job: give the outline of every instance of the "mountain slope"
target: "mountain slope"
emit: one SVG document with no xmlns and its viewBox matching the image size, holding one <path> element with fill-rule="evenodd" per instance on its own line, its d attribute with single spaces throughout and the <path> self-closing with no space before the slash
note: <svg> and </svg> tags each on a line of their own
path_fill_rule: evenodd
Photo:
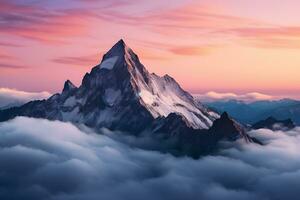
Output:
<svg viewBox="0 0 300 200">
<path fill-rule="evenodd" d="M 104 55 L 101 63 L 93 68 L 90 73 L 86 73 L 81 84 L 78 88 L 72 84 L 69 80 L 65 82 L 62 93 L 54 95 L 47 100 L 30 102 L 22 106 L 6 110 L 0 112 L 0 121 L 7 120 L 19 115 L 25 116 L 45 118 L 53 120 L 70 121 L 74 123 L 83 123 L 96 129 L 104 127 L 137 133 L 144 129 L 156 119 L 160 117 L 166 117 L 171 113 L 176 113 L 186 119 L 186 126 L 196 129 L 208 129 L 219 115 L 207 109 L 200 103 L 196 102 L 192 96 L 181 88 L 174 79 L 167 75 L 161 77 L 155 74 L 150 74 L 140 62 L 138 56 L 125 44 L 123 40 L 120 40 Z"/>
</svg>

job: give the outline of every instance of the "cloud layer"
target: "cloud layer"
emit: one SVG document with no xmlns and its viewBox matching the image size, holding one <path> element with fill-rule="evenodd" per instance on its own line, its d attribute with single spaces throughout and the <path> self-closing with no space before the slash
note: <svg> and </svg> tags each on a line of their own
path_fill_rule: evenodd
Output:
<svg viewBox="0 0 300 200">
<path fill-rule="evenodd" d="M 225 143 L 226 149 L 215 156 L 207 156 L 199 160 L 195 160 L 185 157 L 179 158 L 153 151 L 148 151 L 130 147 L 126 144 L 117 142 L 107 136 L 95 134 L 85 128 L 83 132 L 71 124 L 55 121 L 19 117 L 11 121 L 0 123 L 0 199 L 77 199 L 100 199 L 113 200 L 156 199 L 252 199 L 296 199 L 300 194 L 299 182 L 300 174 L 300 160 L 299 156 L 300 144 L 300 128 L 295 129 L 289 132 L 274 132 L 266 130 L 260 130 L 250 133 L 258 137 L 268 145 L 258 146 L 254 144 L 244 145 L 237 143 L 232 147 Z"/>
<path fill-rule="evenodd" d="M 39 100 L 48 98 L 51 94 L 47 92 L 36 92 L 38 93 L 32 92 L 27 92 L 21 91 L 14 89 L 4 88 L 0 88 L 0 109 L 3 108 L 7 108 L 9 107 L 21 105 L 27 102 L 34 100 Z"/>
<path fill-rule="evenodd" d="M 269 95 L 256 92 L 248 93 L 244 94 L 226 93 L 220 93 L 211 91 L 204 94 L 195 94 L 194 96 L 201 101 L 207 102 L 219 100 L 233 100 L 231 99 L 246 101 L 246 102 L 250 102 L 262 100 L 271 100 L 276 99 L 276 97 Z"/>
</svg>

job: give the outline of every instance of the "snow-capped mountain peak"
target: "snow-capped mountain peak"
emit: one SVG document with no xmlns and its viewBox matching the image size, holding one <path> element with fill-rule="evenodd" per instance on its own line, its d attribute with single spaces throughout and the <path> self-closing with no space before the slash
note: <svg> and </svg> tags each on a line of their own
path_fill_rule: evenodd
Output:
<svg viewBox="0 0 300 200">
<path fill-rule="evenodd" d="M 108 82 L 113 81 L 120 82 L 116 86 L 122 95 L 127 94 L 129 89 L 134 95 L 130 98 L 137 98 L 140 104 L 150 113 L 153 118 L 166 117 L 171 113 L 175 112 L 185 117 L 189 123 L 188 126 L 197 129 L 206 129 L 210 127 L 214 119 L 218 118 L 218 114 L 210 111 L 200 104 L 196 102 L 192 96 L 187 92 L 183 90 L 180 86 L 171 76 L 167 75 L 161 77 L 153 73 L 151 75 L 140 61 L 138 57 L 131 48 L 127 46 L 123 40 L 120 40 L 104 55 L 102 61 L 93 71 L 98 74 L 98 79 L 106 79 L 106 77 L 110 77 Z"/>
<path fill-rule="evenodd" d="M 168 75 L 161 77 L 153 73 L 149 73 L 132 49 L 126 45 L 123 40 L 119 40 L 103 57 L 101 63 L 92 68 L 91 72 L 86 74 L 83 79 L 81 86 L 77 88 L 69 80 L 64 83 L 63 95 L 56 95 L 40 105 L 41 110 L 38 113 L 40 117 L 68 121 L 84 123 L 89 126 L 97 128 L 104 127 L 123 130 L 134 131 L 141 131 L 157 118 L 166 117 L 171 113 L 175 113 L 184 117 L 187 126 L 196 129 L 208 129 L 219 115 L 209 110 L 196 101 L 188 92 L 184 91 L 176 81 Z M 29 109 L 26 114 L 30 115 L 31 111 Z M 73 92 L 66 92 L 71 90 Z"/>
</svg>

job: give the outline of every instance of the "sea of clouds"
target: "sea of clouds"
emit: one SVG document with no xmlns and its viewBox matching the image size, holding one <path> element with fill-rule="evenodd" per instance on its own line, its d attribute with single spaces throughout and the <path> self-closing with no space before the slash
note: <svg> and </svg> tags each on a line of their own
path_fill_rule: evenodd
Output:
<svg viewBox="0 0 300 200">
<path fill-rule="evenodd" d="M 6 88 L 0 88 L 0 109 L 3 108 L 1 109 L 9 108 L 15 106 L 19 106 L 30 101 L 35 100 L 40 100 L 48 98 L 51 94 L 50 93 L 45 91 L 41 92 L 27 92 L 14 89 Z"/>
<path fill-rule="evenodd" d="M 220 199 L 224 200 L 229 199 L 248 200 L 259 199 L 299 199 L 300 193 L 300 128 L 285 132 L 279 131 L 275 132 L 263 129 L 249 132 L 267 145 L 262 146 L 251 144 L 246 145 L 239 141 L 232 145 L 224 144 L 224 148 L 219 155 L 207 156 L 197 160 L 186 157 L 175 157 L 169 154 L 135 148 L 123 142 L 119 142 L 106 135 L 95 134 L 88 129 L 80 129 L 69 123 L 22 117 L 18 117 L 10 121 L 0 123 L 0 199 L 75 200 L 91 200 L 95 199 L 116 200 L 131 200 L 160 199 L 171 200 Z"/>
</svg>

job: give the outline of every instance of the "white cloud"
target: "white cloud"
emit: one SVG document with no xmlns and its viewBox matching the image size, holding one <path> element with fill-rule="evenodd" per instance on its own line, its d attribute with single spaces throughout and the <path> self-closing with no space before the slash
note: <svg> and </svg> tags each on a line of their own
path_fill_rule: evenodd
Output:
<svg viewBox="0 0 300 200">
<path fill-rule="evenodd" d="M 243 94 L 227 93 L 220 93 L 211 91 L 204 94 L 194 94 L 195 97 L 201 101 L 207 102 L 219 100 L 229 100 L 233 99 L 240 100 L 248 102 L 251 102 L 261 100 L 272 100 L 278 98 L 270 95 L 255 92 Z"/>
<path fill-rule="evenodd" d="M 49 92 L 29 92 L 21 91 L 14 89 L 4 88 L 0 88 L 0 108 L 7 108 L 9 107 L 21 105 L 30 101 L 35 100 L 39 100 L 47 98 L 51 95 Z"/>
<path fill-rule="evenodd" d="M 204 157 L 198 160 L 185 157 L 180 158 L 154 151 L 149 151 L 130 147 L 124 143 L 118 142 L 104 135 L 95 134 L 89 130 L 84 132 L 69 123 L 21 117 L 0 124 L 0 199 L 22 199 L 77 200 L 82 199 L 91 200 L 96 199 L 117 200 L 164 199 L 168 200 L 191 199 L 226 200 L 245 199 L 298 199 L 300 192 L 299 184 L 300 172 L 300 128 L 286 132 L 263 130 L 249 132 L 268 144 L 263 146 L 253 144 L 243 145 L 238 142 L 221 151 L 219 155 Z"/>
</svg>

